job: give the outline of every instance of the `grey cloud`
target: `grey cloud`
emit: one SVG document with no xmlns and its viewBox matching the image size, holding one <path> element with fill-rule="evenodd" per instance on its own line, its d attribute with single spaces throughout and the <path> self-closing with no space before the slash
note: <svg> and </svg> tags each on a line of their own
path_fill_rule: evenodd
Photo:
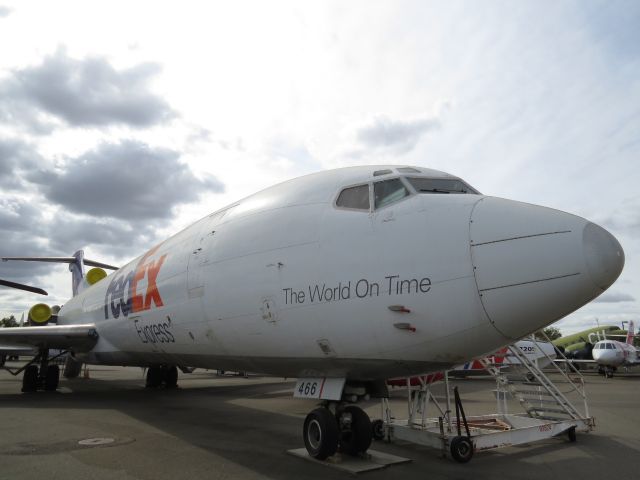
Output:
<svg viewBox="0 0 640 480">
<path fill-rule="evenodd" d="M 119 258 L 131 258 L 158 242 L 157 234 L 152 225 L 143 223 L 134 225 L 126 222 L 117 222 L 86 217 L 65 216 L 57 219 L 49 228 L 50 245 L 56 250 L 66 251 L 68 255 L 80 248 L 90 247 L 92 251 L 99 250 L 103 255 Z"/>
<path fill-rule="evenodd" d="M 113 258 L 129 259 L 156 243 L 159 239 L 152 223 L 141 222 L 135 225 L 125 222 L 118 222 L 62 213 L 54 216 L 46 216 L 30 202 L 24 199 L 14 197 L 0 200 L 0 256 L 69 256 L 79 249 L 88 249 L 92 252 L 99 251 L 101 255 Z M 52 273 L 52 268 L 60 268 L 50 264 L 27 262 L 0 262 L 0 278 L 39 286 L 40 278 Z"/>
<path fill-rule="evenodd" d="M 13 139 L 6 139 L 0 138 L 0 186 L 5 190 L 14 190 L 23 188 L 22 174 L 25 170 L 35 168 L 38 163 L 42 163 L 43 159 L 32 146 L 24 142 Z"/>
<path fill-rule="evenodd" d="M 438 119 L 425 117 L 411 120 L 393 120 L 385 116 L 377 116 L 370 123 L 360 127 L 356 132 L 356 137 L 359 142 L 368 148 L 381 149 L 389 149 L 399 153 L 405 153 L 413 149 L 421 138 L 428 132 L 436 129 L 440 127 L 440 123 Z"/>
<path fill-rule="evenodd" d="M 206 192 L 222 192 L 225 186 L 212 176 L 199 180 L 186 164 L 180 162 L 178 153 L 172 150 L 152 147 L 138 141 L 124 141 L 117 144 L 102 144 L 97 148 L 67 162 L 61 170 L 37 173 L 31 176 L 30 180 L 41 184 L 41 189 L 49 200 L 77 213 L 120 219 L 127 221 L 147 221 L 172 218 L 174 206 L 195 201 Z"/>
<path fill-rule="evenodd" d="M 0 5 L 0 18 L 3 18 L 8 16 L 12 13 L 12 9 L 11 9 L 8 7 Z"/>
<path fill-rule="evenodd" d="M 7 122 L 20 122 L 36 133 L 49 133 L 57 125 L 47 115 L 72 126 L 81 127 L 96 127 L 110 125 L 125 125 L 140 128 L 162 123 L 177 116 L 164 99 L 148 91 L 149 80 L 160 72 L 159 64 L 145 63 L 127 69 L 117 70 L 103 57 L 90 57 L 80 60 L 68 57 L 63 49 L 59 49 L 56 53 L 45 58 L 40 65 L 13 71 L 11 76 L 0 84 L 0 100 L 5 107 L 0 107 L 0 118 Z"/>
<path fill-rule="evenodd" d="M 41 218 L 41 214 L 40 210 L 24 200 L 15 198 L 0 199 L 0 229 L 5 231 L 16 232 L 25 231 L 33 227 L 36 222 Z"/>
<path fill-rule="evenodd" d="M 25 199 L 14 197 L 0 199 L 0 256 L 4 257 L 13 256 L 63 255 L 61 251 L 48 249 L 46 240 L 48 236 L 47 228 L 48 223 L 40 211 Z M 45 275 L 51 271 L 46 265 L 36 263 L 16 262 L 0 262 L 0 278 L 33 284 L 40 275 Z"/>
<path fill-rule="evenodd" d="M 602 295 L 598 297 L 594 300 L 594 303 L 609 303 L 630 302 L 635 301 L 635 298 L 629 294 L 613 292 L 607 292 Z"/>
</svg>

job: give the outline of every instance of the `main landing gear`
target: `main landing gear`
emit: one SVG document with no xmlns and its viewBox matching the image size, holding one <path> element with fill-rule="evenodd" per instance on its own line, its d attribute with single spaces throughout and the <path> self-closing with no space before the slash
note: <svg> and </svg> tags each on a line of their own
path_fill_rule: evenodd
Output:
<svg viewBox="0 0 640 480">
<path fill-rule="evenodd" d="M 177 388 L 178 371 L 176 366 L 160 365 L 162 366 L 152 366 L 147 369 L 145 388 L 158 388 L 162 386 L 168 389 Z"/>
<path fill-rule="evenodd" d="M 345 454 L 356 456 L 365 453 L 371 444 L 373 436 L 372 424 L 367 414 L 357 406 L 334 402 L 327 402 L 322 406 L 318 407 L 308 414 L 305 420 L 303 428 L 303 436 L 306 449 L 310 456 L 319 460 L 323 460 L 339 451 Z"/>
<path fill-rule="evenodd" d="M 599 369 L 599 373 L 605 376 L 605 378 L 613 378 L 614 374 L 617 369 L 616 367 L 606 366 L 600 366 Z"/>
<path fill-rule="evenodd" d="M 26 393 L 35 392 L 39 390 L 50 391 L 56 391 L 59 383 L 60 373 L 60 369 L 58 365 L 50 365 L 49 362 L 60 355 L 50 359 L 48 349 L 41 349 L 39 353 L 24 369 L 22 388 L 22 392 Z"/>
</svg>

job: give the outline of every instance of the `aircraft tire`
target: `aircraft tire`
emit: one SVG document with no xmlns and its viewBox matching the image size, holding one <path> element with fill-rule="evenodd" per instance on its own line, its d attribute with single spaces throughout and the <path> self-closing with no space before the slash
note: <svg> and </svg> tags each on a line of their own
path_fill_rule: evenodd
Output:
<svg viewBox="0 0 640 480">
<path fill-rule="evenodd" d="M 351 428 L 340 433 L 339 447 L 339 451 L 346 454 L 354 456 L 358 455 L 367 451 L 371 444 L 373 437 L 373 430 L 371 422 L 367 414 L 361 408 L 354 405 L 350 405 L 344 408 L 343 413 L 347 413 L 351 414 Z"/>
<path fill-rule="evenodd" d="M 383 440 L 385 436 L 384 423 L 383 419 L 378 419 L 371 422 L 372 428 L 372 433 L 373 439 L 378 440 Z"/>
<path fill-rule="evenodd" d="M 159 366 L 152 366 L 147 369 L 146 381 L 145 388 L 156 388 L 160 386 L 162 382 L 163 378 L 162 371 Z"/>
<path fill-rule="evenodd" d="M 0 367 L 4 366 L 6 361 L 7 357 L 6 355 L 0 355 Z"/>
<path fill-rule="evenodd" d="M 48 365 L 45 378 L 45 383 L 44 387 L 45 391 L 56 391 L 59 383 L 60 373 L 60 369 L 58 365 Z"/>
<path fill-rule="evenodd" d="M 576 433 L 576 429 L 574 426 L 567 431 L 568 438 L 570 442 L 575 443 L 577 440 Z"/>
<path fill-rule="evenodd" d="M 63 372 L 63 376 L 66 378 L 76 378 L 80 375 L 82 368 L 83 364 L 74 358 L 70 355 L 68 355 L 65 361 Z"/>
<path fill-rule="evenodd" d="M 328 409 L 320 407 L 314 410 L 308 414 L 305 420 L 303 428 L 303 437 L 306 449 L 310 456 L 318 460 L 323 460 L 336 453 L 338 446 L 339 431 L 337 421 L 335 417 Z"/>
<path fill-rule="evenodd" d="M 450 446 L 450 452 L 453 459 L 460 463 L 466 463 L 470 461 L 473 456 L 473 445 L 469 438 L 461 436 L 457 436 L 452 439 Z"/>
<path fill-rule="evenodd" d="M 167 388 L 177 388 L 178 375 L 178 371 L 176 366 L 170 366 L 163 368 L 163 380 Z"/>
<path fill-rule="evenodd" d="M 25 370 L 23 376 L 22 392 L 36 392 L 38 384 L 38 367 L 35 365 L 29 365 Z"/>
</svg>

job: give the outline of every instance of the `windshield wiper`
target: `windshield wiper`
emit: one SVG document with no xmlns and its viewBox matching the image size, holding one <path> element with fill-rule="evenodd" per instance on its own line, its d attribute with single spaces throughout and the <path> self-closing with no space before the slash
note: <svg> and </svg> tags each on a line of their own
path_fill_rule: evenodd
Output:
<svg viewBox="0 0 640 480">
<path fill-rule="evenodd" d="M 448 194 L 451 193 L 467 193 L 466 191 L 462 190 L 447 190 L 434 188 L 432 189 L 422 189 L 418 190 L 421 192 L 442 193 Z"/>
</svg>

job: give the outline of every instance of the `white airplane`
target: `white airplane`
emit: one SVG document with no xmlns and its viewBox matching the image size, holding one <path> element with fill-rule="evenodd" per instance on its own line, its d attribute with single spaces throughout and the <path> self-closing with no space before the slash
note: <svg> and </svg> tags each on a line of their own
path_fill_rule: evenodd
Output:
<svg viewBox="0 0 640 480">
<path fill-rule="evenodd" d="M 84 265 L 100 265 L 83 259 L 82 252 L 61 260 L 70 263 L 75 294 L 57 314 L 57 325 L 1 329 L 0 342 L 37 346 L 41 355 L 24 372 L 23 391 L 57 387 L 58 371 L 47 363 L 48 349 L 67 349 L 77 362 L 148 367 L 147 386 L 176 385 L 178 367 L 214 368 L 299 378 L 293 395 L 324 402 L 304 419 L 303 438 L 310 455 L 321 460 L 340 450 L 350 455 L 366 451 L 371 442 L 371 421 L 355 403 L 364 398 L 387 395 L 385 379 L 445 370 L 511 343 L 558 320 L 598 296 L 616 280 L 624 265 L 624 251 L 612 234 L 585 219 L 553 209 L 483 195 L 457 177 L 439 171 L 409 166 L 360 166 L 321 172 L 278 184 L 209 215 L 100 280 L 100 269 L 84 273 Z M 31 317 L 44 320 L 47 312 L 33 313 Z"/>
<path fill-rule="evenodd" d="M 633 340 L 635 336 L 634 323 L 632 320 L 629 324 L 629 328 L 625 343 L 614 340 L 602 340 L 595 343 L 592 352 L 594 362 L 598 364 L 602 372 L 606 377 L 611 378 L 618 367 L 626 367 L 640 365 L 640 359 L 638 356 L 638 351 L 633 345 Z"/>
</svg>

